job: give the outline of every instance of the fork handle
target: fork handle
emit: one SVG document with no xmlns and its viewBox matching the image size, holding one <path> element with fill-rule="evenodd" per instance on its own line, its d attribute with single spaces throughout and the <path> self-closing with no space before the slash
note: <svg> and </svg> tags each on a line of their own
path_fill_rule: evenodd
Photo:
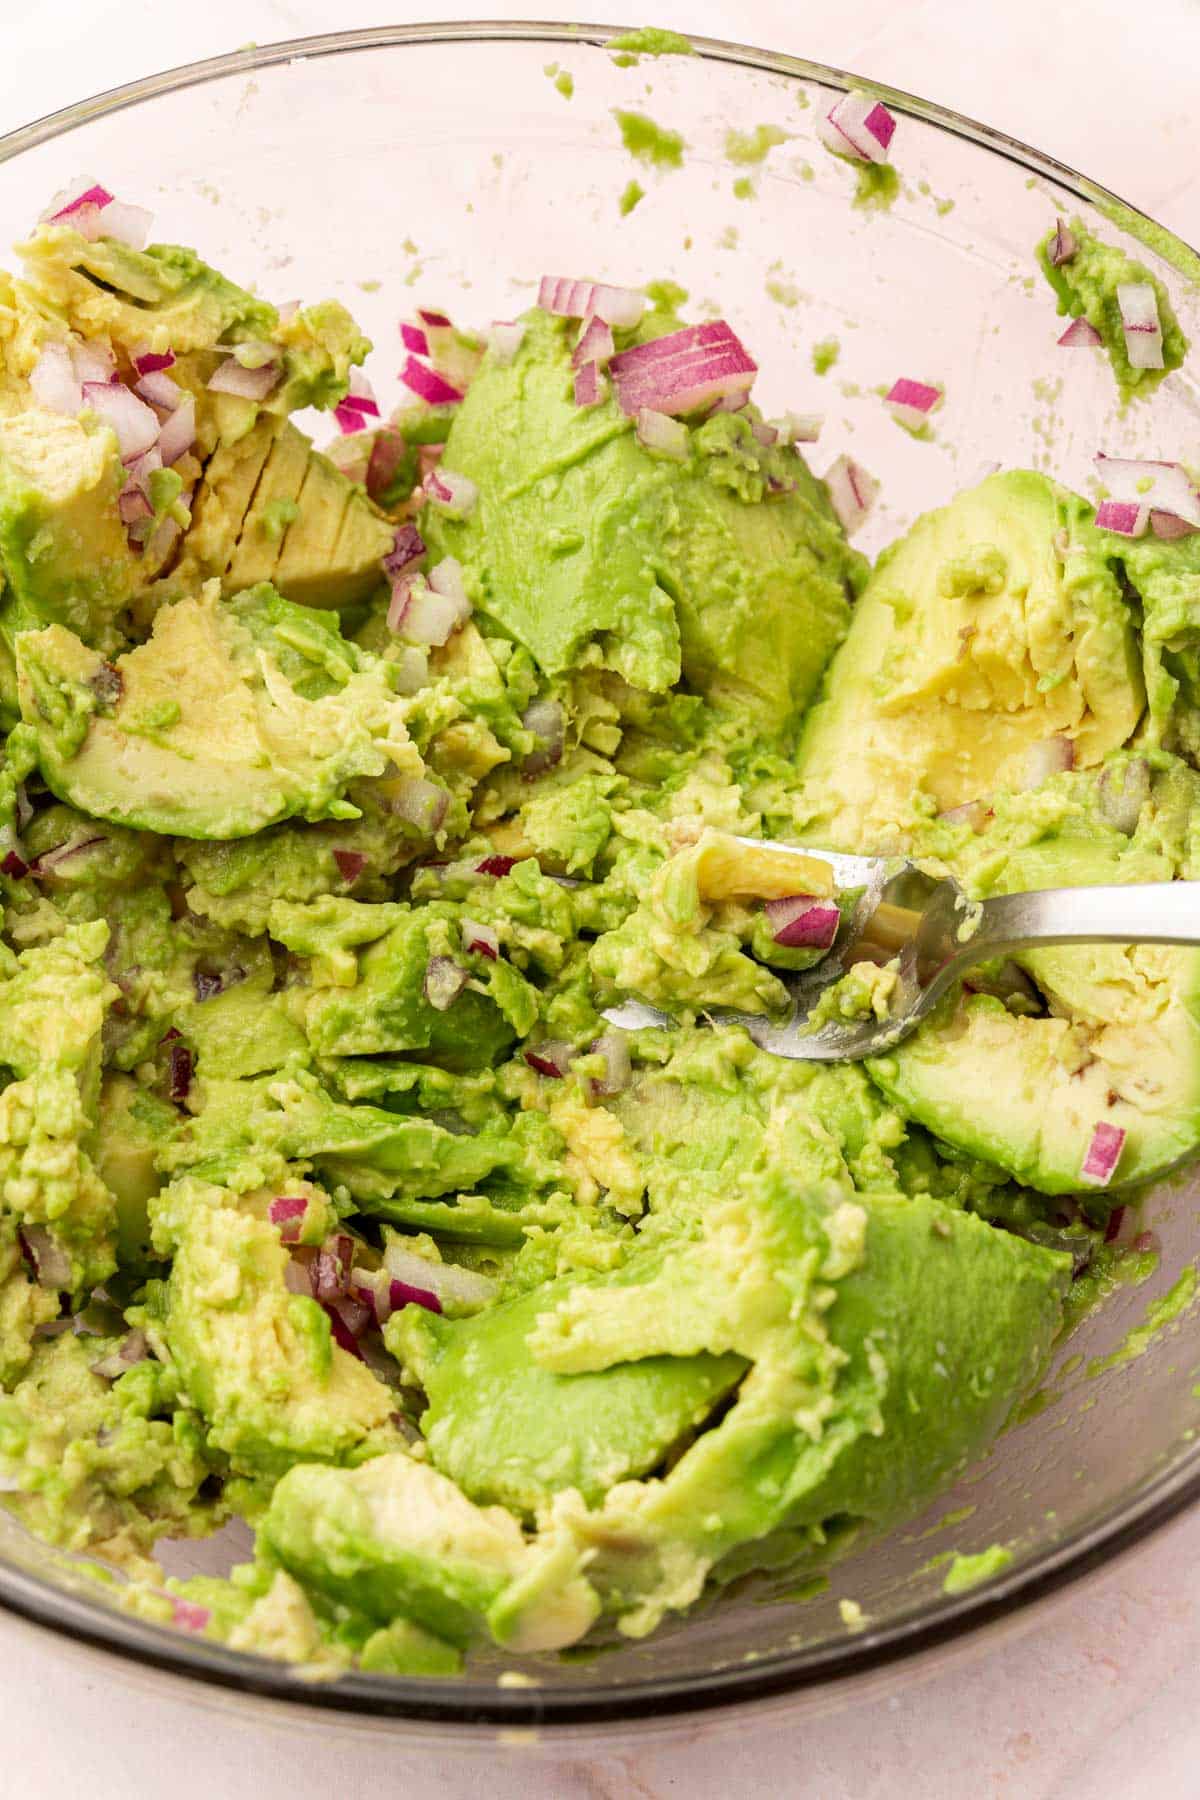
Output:
<svg viewBox="0 0 1200 1800">
<path fill-rule="evenodd" d="M 987 957 L 1040 946 L 1106 942 L 1127 943 L 1141 942 L 1200 946 L 1200 882 L 1177 881 L 1165 883 L 1100 886 L 1038 890 L 990 898 L 980 903 L 977 927 L 971 935 L 957 940 L 953 963 L 975 963 Z"/>
</svg>

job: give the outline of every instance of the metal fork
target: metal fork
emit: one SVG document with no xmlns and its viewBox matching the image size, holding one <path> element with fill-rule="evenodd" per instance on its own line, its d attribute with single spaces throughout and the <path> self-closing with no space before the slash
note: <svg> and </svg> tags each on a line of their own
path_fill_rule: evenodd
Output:
<svg viewBox="0 0 1200 1800">
<path fill-rule="evenodd" d="M 824 1061 L 856 1060 L 883 1052 L 910 1034 L 956 981 L 981 962 L 1037 948 L 1087 943 L 1152 943 L 1200 947 L 1200 881 L 1033 890 L 972 902 L 953 879 L 933 877 L 905 859 L 867 858 L 748 838 L 738 840 L 751 849 L 772 849 L 829 863 L 837 891 L 864 890 L 849 917 L 844 919 L 830 952 L 812 969 L 783 978 L 792 1002 L 784 1020 L 716 1008 L 701 1015 L 710 1022 L 740 1024 L 764 1051 L 789 1059 Z M 898 957 L 897 980 L 886 1017 L 808 1026 L 808 1018 L 823 992 L 858 960 L 881 962 Z M 605 1010 L 607 1021 L 628 1031 L 675 1024 L 672 1015 L 632 998 Z"/>
</svg>

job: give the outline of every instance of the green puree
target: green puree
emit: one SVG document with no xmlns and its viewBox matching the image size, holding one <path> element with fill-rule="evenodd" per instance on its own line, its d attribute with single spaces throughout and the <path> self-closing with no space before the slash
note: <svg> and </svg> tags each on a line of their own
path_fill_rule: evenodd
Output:
<svg viewBox="0 0 1200 1800">
<path fill-rule="evenodd" d="M 681 167 L 686 144 L 681 134 L 666 127 L 660 126 L 641 112 L 613 108 L 613 115 L 617 120 L 625 147 L 635 158 L 648 164 L 664 168 Z"/>
<path fill-rule="evenodd" d="M 1086 318 L 1102 338 L 1123 400 L 1150 395 L 1169 372 L 1182 366 L 1189 343 L 1178 322 L 1165 285 L 1145 265 L 1129 257 L 1125 251 L 1098 238 L 1077 219 L 1070 220 L 1070 229 L 1077 246 L 1073 255 L 1055 267 L 1050 259 L 1056 233 L 1052 229 L 1037 247 L 1038 264 L 1056 294 L 1059 314 Z M 1123 284 L 1149 284 L 1156 294 L 1162 338 L 1163 368 L 1157 369 L 1132 368 L 1127 354 L 1117 291 Z"/>
<path fill-rule="evenodd" d="M 1063 948 L 987 968 L 889 1056 L 842 1067 L 771 1059 L 713 1008 L 773 1017 L 819 950 L 779 945 L 766 902 L 824 889 L 827 865 L 769 849 L 760 839 L 927 856 L 978 894 L 1197 875 L 1198 540 L 1128 544 L 1097 533 L 1090 506 L 1040 473 L 1008 470 L 924 516 L 870 568 L 843 533 L 826 487 L 753 405 L 691 412 L 646 444 L 608 385 L 594 406 L 574 404 L 576 322 L 530 310 L 518 344 L 433 329 L 430 352 L 463 397 L 315 447 L 291 415 L 338 405 L 369 347 L 341 306 L 317 302 L 286 318 L 183 248 L 130 249 L 41 225 L 0 287 L 0 1474 L 5 1506 L 42 1539 L 130 1576 L 121 1603 L 234 1646 L 322 1669 L 447 1676 L 482 1652 L 587 1654 L 615 1633 L 636 1637 L 756 1569 L 804 1592 L 838 1547 L 909 1516 L 990 1446 L 1037 1380 L 1078 1296 L 1103 1291 L 1109 1209 L 1200 1143 L 1200 956 L 1186 949 Z M 89 357 L 167 351 L 195 409 L 195 439 L 132 510 L 120 444 L 97 407 L 55 412 L 45 375 Z M 254 1526 L 254 1555 L 227 1577 L 166 1584 L 158 1541 L 213 1532 L 235 1516 Z M 268 343 L 278 379 L 259 402 L 208 386 L 229 350 Z M 897 971 L 863 962 L 822 1003 L 830 1013 L 886 1012 Z M 681 329 L 685 291 L 659 280 L 619 351 Z M 1125 1133 L 1112 1190 L 1084 1190 L 1080 1168 L 1097 1121 Z M 631 151 L 670 168 L 684 144 L 639 114 L 618 115 Z M 667 1009 L 670 1026 L 616 1034 L 603 1010 L 630 993 Z M 382 562 L 413 521 L 425 545 L 394 595 Z M 1029 783 L 1029 756 L 1057 736 L 1073 744 L 1073 768 Z M 953 1564 L 956 1589 L 1001 1567 L 997 1549 Z M 451 502 L 417 492 L 438 455 Z"/>
</svg>

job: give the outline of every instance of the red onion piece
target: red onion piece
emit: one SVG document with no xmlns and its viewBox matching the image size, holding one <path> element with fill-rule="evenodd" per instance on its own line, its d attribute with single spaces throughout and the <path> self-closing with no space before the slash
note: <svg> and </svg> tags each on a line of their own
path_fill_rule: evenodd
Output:
<svg viewBox="0 0 1200 1800">
<path fill-rule="evenodd" d="M 589 1054 L 603 1056 L 606 1067 L 605 1076 L 592 1079 L 591 1092 L 597 1098 L 613 1098 L 626 1090 L 632 1078 L 632 1066 L 628 1040 L 622 1032 L 610 1029 L 591 1043 Z"/>
<path fill-rule="evenodd" d="M 195 397 L 189 392 L 184 392 L 175 408 L 162 423 L 158 440 L 158 447 L 165 466 L 171 466 L 192 448 L 196 436 L 195 415 Z"/>
<path fill-rule="evenodd" d="M 354 1242 L 348 1233 L 336 1233 L 325 1240 L 310 1264 L 309 1275 L 311 1291 L 314 1297 L 324 1302 L 336 1299 L 345 1293 L 353 1262 Z"/>
<path fill-rule="evenodd" d="M 665 413 L 682 414 L 697 410 L 714 400 L 749 392 L 758 368 L 728 324 L 720 319 L 691 326 L 614 355 L 610 367 L 621 409 L 631 417 L 644 407 Z"/>
<path fill-rule="evenodd" d="M 113 200 L 101 212 L 101 234 L 136 250 L 145 248 L 153 222 L 153 215 L 145 209 Z"/>
<path fill-rule="evenodd" d="M 383 571 L 393 579 L 426 554 L 426 546 L 416 526 L 410 522 L 406 522 L 397 527 L 394 537 L 392 550 L 383 560 Z"/>
<path fill-rule="evenodd" d="M 837 935 L 841 920 L 839 908 L 809 895 L 797 895 L 765 902 L 763 910 L 772 928 L 774 942 L 783 947 L 801 947 L 828 950 Z"/>
<path fill-rule="evenodd" d="M 300 1235 L 302 1221 L 307 1211 L 308 1203 L 306 1198 L 299 1196 L 290 1197 L 282 1196 L 272 1200 L 268 1209 L 268 1220 L 279 1228 L 282 1242 L 294 1242 Z"/>
<path fill-rule="evenodd" d="M 399 380 L 421 399 L 431 406 L 454 404 L 462 400 L 462 392 L 434 370 L 429 368 L 410 355 L 400 373 Z"/>
<path fill-rule="evenodd" d="M 394 1278 L 389 1278 L 388 1289 L 388 1301 L 389 1313 L 397 1311 L 409 1304 L 415 1304 L 436 1314 L 441 1314 L 443 1310 L 441 1301 L 436 1293 L 429 1289 L 412 1285 Z"/>
<path fill-rule="evenodd" d="M 751 430 L 756 442 L 767 448 L 775 446 L 779 439 L 779 433 L 776 427 L 770 423 L 756 421 L 752 423 Z"/>
<path fill-rule="evenodd" d="M 170 376 L 160 372 L 152 371 L 140 377 L 135 386 L 135 392 L 146 402 L 167 413 L 174 411 L 182 400 L 184 391 Z"/>
<path fill-rule="evenodd" d="M 169 370 L 175 363 L 176 359 L 173 351 L 157 352 L 148 345 L 144 344 L 135 348 L 131 353 L 131 361 L 137 374 L 141 377 Z"/>
<path fill-rule="evenodd" d="M 561 1078 L 565 1075 L 574 1052 L 570 1043 L 558 1040 L 547 1040 L 540 1044 L 524 1049 L 524 1059 L 529 1067 L 542 1075 L 552 1078 Z"/>
<path fill-rule="evenodd" d="M 413 777 L 398 783 L 391 801 L 391 809 L 394 814 L 412 825 L 423 835 L 433 836 L 440 828 L 449 805 L 449 795 L 444 788 L 418 777 Z"/>
<path fill-rule="evenodd" d="M 527 777 L 533 777 L 556 765 L 561 760 L 565 742 L 565 721 L 561 706 L 556 702 L 548 700 L 534 701 L 521 717 L 524 728 L 541 740 L 541 744 L 526 756 L 522 765 L 522 772 Z"/>
<path fill-rule="evenodd" d="M 821 142 L 837 154 L 859 161 L 880 164 L 888 161 L 888 152 L 897 121 L 886 107 L 866 94 L 851 92 L 839 99 L 816 127 Z"/>
<path fill-rule="evenodd" d="M 991 813 L 987 803 L 981 799 L 975 799 L 947 810 L 938 815 L 939 822 L 951 825 L 966 824 L 976 835 L 983 830 Z"/>
<path fill-rule="evenodd" d="M 332 853 L 341 878 L 348 886 L 352 886 L 358 880 L 367 864 L 367 856 L 360 852 L 335 848 Z"/>
<path fill-rule="evenodd" d="M 335 418 L 345 434 L 364 429 L 364 423 L 367 418 L 377 418 L 381 415 L 378 403 L 370 383 L 357 368 L 351 368 L 348 381 L 348 391 L 335 408 Z"/>
<path fill-rule="evenodd" d="M 1178 462 L 1111 457 L 1101 452 L 1096 455 L 1094 462 L 1099 477 L 1117 500 L 1130 502 L 1138 508 L 1147 507 L 1164 511 L 1200 530 L 1200 497 L 1186 469 Z"/>
<path fill-rule="evenodd" d="M 848 455 L 843 454 L 837 458 L 827 471 L 824 478 L 834 512 L 847 535 L 852 534 L 862 523 L 870 510 L 879 491 L 879 482 Z"/>
<path fill-rule="evenodd" d="M 107 840 L 98 835 L 89 837 L 76 836 L 42 853 L 30 863 L 29 867 L 36 880 L 51 875 L 64 864 Z"/>
<path fill-rule="evenodd" d="M 184 1044 L 177 1042 L 172 1044 L 168 1056 L 168 1089 L 171 1099 L 178 1103 L 185 1101 L 190 1090 L 193 1074 L 193 1059 L 191 1050 Z"/>
<path fill-rule="evenodd" d="M 391 428 L 382 428 L 375 436 L 367 466 L 365 484 L 369 497 L 378 503 L 392 482 L 405 455 L 406 445 L 403 435 L 398 431 Z"/>
<path fill-rule="evenodd" d="M 160 427 L 158 417 L 151 408 L 120 383 L 84 382 L 82 386 L 83 405 L 94 412 L 116 435 L 122 460 L 128 462 L 152 447 L 159 437 Z"/>
<path fill-rule="evenodd" d="M 461 607 L 464 618 L 471 610 L 470 601 L 466 591 L 464 572 L 461 562 L 455 556 L 446 556 L 430 568 L 428 575 L 429 584 L 433 591 L 444 598 L 454 601 Z"/>
<path fill-rule="evenodd" d="M 492 927 L 464 916 L 460 921 L 460 928 L 464 947 L 467 951 L 479 954 L 492 961 L 498 960 L 500 949 L 499 937 Z"/>
<path fill-rule="evenodd" d="M 46 1226 L 37 1223 L 20 1226 L 18 1235 L 27 1260 L 33 1265 L 37 1285 L 61 1291 L 68 1289 L 71 1283 L 71 1268 L 70 1259 Z"/>
<path fill-rule="evenodd" d="M 681 421 L 672 418 L 667 414 L 643 407 L 636 414 L 636 436 L 643 447 L 655 454 L 680 462 L 687 461 L 689 454 L 689 440 L 687 428 Z"/>
<path fill-rule="evenodd" d="M 1117 1241 L 1123 1226 L 1127 1210 L 1126 1206 L 1120 1205 L 1112 1209 L 1104 1233 L 1104 1243 L 1109 1244 Z"/>
<path fill-rule="evenodd" d="M 486 1305 L 498 1295 L 498 1283 L 491 1278 L 453 1263 L 434 1262 L 405 1249 L 401 1243 L 393 1238 L 383 1252 L 384 1267 L 392 1279 L 412 1289 L 431 1294 L 438 1303 L 437 1311 L 447 1304 L 471 1307 Z"/>
<path fill-rule="evenodd" d="M 81 383 L 76 374 L 71 356 L 65 345 L 47 344 L 42 350 L 30 373 L 29 380 L 34 399 L 46 410 L 65 415 L 73 416 L 79 412 L 83 404 Z"/>
<path fill-rule="evenodd" d="M 929 414 L 942 398 L 942 391 L 934 386 L 907 378 L 899 378 L 893 384 L 885 398 L 885 402 L 898 422 L 910 429 L 919 429 L 925 422 Z"/>
<path fill-rule="evenodd" d="M 81 209 L 87 207 L 100 211 L 112 203 L 114 196 L 100 184 L 87 177 L 80 177 L 72 186 L 56 194 L 44 212 L 40 215 L 39 222 L 57 224 L 69 220 Z"/>
<path fill-rule="evenodd" d="M 474 866 L 477 873 L 500 878 L 508 875 L 516 864 L 518 858 L 510 856 L 496 854 L 485 857 Z"/>
<path fill-rule="evenodd" d="M 1077 253 L 1078 246 L 1076 236 L 1068 227 L 1060 216 L 1056 221 L 1056 231 L 1048 253 L 1051 266 L 1057 267 L 1071 260 Z"/>
<path fill-rule="evenodd" d="M 1155 289 L 1148 283 L 1122 283 L 1117 285 L 1117 296 L 1127 356 L 1131 367 L 1137 369 L 1162 369 L 1164 364 L 1161 326 Z"/>
<path fill-rule="evenodd" d="M 468 973 L 450 958 L 443 956 L 434 956 L 429 959 L 423 980 L 423 993 L 426 1000 L 435 1010 L 444 1012 L 452 1006 L 464 989 L 469 978 Z"/>
<path fill-rule="evenodd" d="M 147 496 L 138 488 L 123 491 L 118 497 L 118 513 L 123 524 L 128 528 L 153 518 L 153 508 Z"/>
<path fill-rule="evenodd" d="M 526 332 L 526 325 L 519 321 L 494 321 L 486 334 L 488 347 L 494 362 L 502 366 L 511 365 L 520 349 Z"/>
<path fill-rule="evenodd" d="M 428 579 L 419 573 L 403 576 L 395 583 L 387 617 L 388 627 L 412 643 L 442 646 L 470 613 L 469 601 L 435 591 Z"/>
<path fill-rule="evenodd" d="M 29 865 L 15 849 L 9 849 L 0 862 L 0 873 L 15 879 L 23 878 L 29 872 Z"/>
<path fill-rule="evenodd" d="M 1032 746 L 1025 757 L 1023 788 L 1027 790 L 1040 786 L 1042 782 L 1056 775 L 1073 769 L 1075 752 L 1073 740 L 1063 736 L 1053 736 Z"/>
<path fill-rule="evenodd" d="M 442 312 L 418 307 L 418 316 L 423 325 L 431 329 L 452 329 L 452 320 Z"/>
<path fill-rule="evenodd" d="M 645 311 L 646 301 L 643 295 L 635 291 L 582 280 L 546 276 L 541 279 L 537 304 L 543 310 L 559 316 L 586 319 L 593 315 L 608 325 L 623 328 L 631 328 L 639 323 Z"/>
<path fill-rule="evenodd" d="M 575 372 L 573 394 L 575 405 L 583 410 L 602 403 L 607 394 L 607 384 L 596 363 L 590 362 L 583 365 Z"/>
<path fill-rule="evenodd" d="M 441 465 L 429 472 L 424 481 L 424 490 L 427 500 L 449 518 L 462 519 L 470 515 L 478 502 L 479 492 L 477 485 L 465 475 L 449 471 Z"/>
<path fill-rule="evenodd" d="M 1168 512 L 1152 509 L 1150 513 L 1150 529 L 1156 537 L 1163 541 L 1174 541 L 1192 534 L 1197 528 L 1188 522 Z"/>
<path fill-rule="evenodd" d="M 110 1381 L 116 1381 L 131 1368 L 148 1359 L 149 1345 L 145 1333 L 138 1328 L 127 1334 L 116 1349 L 90 1366 L 91 1372 Z"/>
<path fill-rule="evenodd" d="M 1140 538 L 1146 531 L 1149 523 L 1150 511 L 1149 507 L 1132 502 L 1111 500 L 1104 500 L 1097 509 L 1094 522 L 1098 528 L 1129 538 Z"/>
<path fill-rule="evenodd" d="M 577 370 L 587 363 L 594 363 L 600 366 L 606 365 L 616 352 L 611 326 L 600 318 L 594 315 L 585 321 L 571 357 L 572 367 Z"/>
<path fill-rule="evenodd" d="M 173 1597 L 173 1623 L 180 1628 L 195 1632 L 201 1632 L 207 1627 L 211 1619 L 210 1609 Z"/>
<path fill-rule="evenodd" d="M 260 401 L 266 398 L 279 381 L 281 370 L 276 361 L 267 362 L 255 367 L 247 367 L 235 356 L 229 356 L 216 370 L 206 384 L 209 391 L 233 395 L 252 401 Z"/>
<path fill-rule="evenodd" d="M 358 1360 L 365 1361 L 362 1350 L 356 1339 L 369 1321 L 369 1314 L 359 1303 L 343 1299 L 335 1301 L 321 1302 L 324 1311 L 329 1319 L 333 1341 L 338 1347 Z"/>
<path fill-rule="evenodd" d="M 339 403 L 334 409 L 334 417 L 339 429 L 344 436 L 364 431 L 366 427 L 365 417 L 358 411 L 348 407 L 343 403 Z"/>
<path fill-rule="evenodd" d="M 787 412 L 773 422 L 780 441 L 786 444 L 811 443 L 818 441 L 824 420 L 824 415 L 810 415 Z"/>
<path fill-rule="evenodd" d="M 424 329 L 407 321 L 401 321 L 399 329 L 402 343 L 407 351 L 421 357 L 429 357 L 429 345 Z"/>
<path fill-rule="evenodd" d="M 1080 317 L 1073 320 L 1056 341 L 1059 347 L 1095 347 L 1101 345 L 1103 341 L 1101 334 L 1086 318 Z"/>
<path fill-rule="evenodd" d="M 1105 1121 L 1099 1121 L 1095 1127 L 1081 1168 L 1081 1178 L 1090 1185 L 1107 1186 L 1111 1180 L 1118 1164 L 1127 1134 L 1124 1128 L 1116 1127 Z"/>
</svg>

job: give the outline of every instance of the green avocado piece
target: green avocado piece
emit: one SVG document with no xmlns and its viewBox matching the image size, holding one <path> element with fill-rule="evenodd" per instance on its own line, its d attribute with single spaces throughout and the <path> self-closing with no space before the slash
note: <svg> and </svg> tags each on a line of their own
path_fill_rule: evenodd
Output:
<svg viewBox="0 0 1200 1800">
<path fill-rule="evenodd" d="M 96 1170 L 116 1199 L 117 1259 L 121 1268 L 144 1265 L 149 1249 L 148 1203 L 162 1186 L 156 1166 L 157 1152 L 178 1121 L 174 1110 L 127 1075 L 114 1071 L 103 1078 L 98 1118 Z"/>
<path fill-rule="evenodd" d="M 1037 245 L 1037 262 L 1058 299 L 1058 314 L 1086 318 L 1102 338 L 1123 400 L 1151 395 L 1168 373 L 1182 366 L 1189 343 L 1179 323 L 1165 285 L 1144 264 L 1130 257 L 1121 247 L 1103 242 L 1076 217 L 1070 221 L 1070 232 L 1075 241 L 1074 253 L 1056 266 L 1050 259 L 1058 236 L 1055 228 Z M 1134 368 L 1128 359 L 1117 290 L 1125 284 L 1151 285 L 1156 297 L 1161 335 L 1163 368 Z"/>
<path fill-rule="evenodd" d="M 112 648 L 114 621 L 130 601 L 138 584 L 138 566 L 117 511 L 117 496 L 126 479 L 115 435 L 86 414 L 77 419 L 32 408 L 0 419 L 0 567 L 7 582 L 0 622 L 9 640 L 15 632 L 57 622 L 77 632 L 87 642 Z"/>
<path fill-rule="evenodd" d="M 519 352 L 507 366 L 488 356 L 455 416 L 443 461 L 478 484 L 480 501 L 461 522 L 425 513 L 422 528 L 435 550 L 459 557 L 475 607 L 527 648 L 547 676 L 570 670 L 589 648 L 635 687 L 662 693 L 681 676 L 715 700 L 737 706 L 760 732 L 781 733 L 810 697 L 827 657 L 844 632 L 863 564 L 847 547 L 824 492 L 796 454 L 758 446 L 748 421 L 722 414 L 690 430 L 686 461 L 670 462 L 645 450 L 614 400 L 584 410 L 573 405 L 569 331 L 563 321 L 533 312 Z"/>
<path fill-rule="evenodd" d="M 1145 737 L 1185 756 L 1194 765 L 1200 764 L 1200 533 L 1167 542 L 1148 532 L 1143 538 L 1122 543 L 1118 555 L 1123 571 L 1137 594 L 1142 610 L 1141 647 L 1150 718 Z"/>
<path fill-rule="evenodd" d="M 1023 787 L 1029 750 L 1054 735 L 1070 739 L 1078 766 L 1095 765 L 1133 733 L 1145 704 L 1133 620 L 1112 566 L 1110 542 L 1093 528 L 1091 508 L 1040 473 L 1009 470 L 992 476 L 919 519 L 910 532 L 880 557 L 845 642 L 829 666 L 820 696 L 806 718 L 796 759 L 800 785 L 793 807 L 804 839 L 829 848 L 870 852 L 901 841 L 921 818 L 1005 788 Z"/>
<path fill-rule="evenodd" d="M 385 665 L 341 638 L 325 614 L 294 607 L 268 588 L 257 589 L 223 605 L 215 584 L 158 612 L 151 640 L 109 664 L 61 625 L 18 636 L 19 700 L 43 776 L 55 793 L 93 816 L 185 837 L 237 838 L 295 814 L 311 820 L 359 816 L 342 795 L 355 776 L 379 776 L 392 766 L 415 775 L 421 768 Z"/>
<path fill-rule="evenodd" d="M 577 1283 L 565 1276 L 468 1318 L 454 1321 L 408 1308 L 394 1315 L 384 1334 L 390 1348 L 415 1371 L 430 1403 L 420 1422 L 434 1462 L 477 1502 L 497 1502 L 529 1515 L 551 1495 L 566 1488 L 577 1488 L 589 1504 L 596 1504 L 616 1481 L 648 1475 L 678 1444 L 702 1426 L 717 1404 L 734 1390 L 747 1364 L 738 1356 L 652 1357 L 592 1373 L 560 1376 L 537 1366 L 525 1341 L 538 1314 L 547 1311 Z"/>
</svg>

